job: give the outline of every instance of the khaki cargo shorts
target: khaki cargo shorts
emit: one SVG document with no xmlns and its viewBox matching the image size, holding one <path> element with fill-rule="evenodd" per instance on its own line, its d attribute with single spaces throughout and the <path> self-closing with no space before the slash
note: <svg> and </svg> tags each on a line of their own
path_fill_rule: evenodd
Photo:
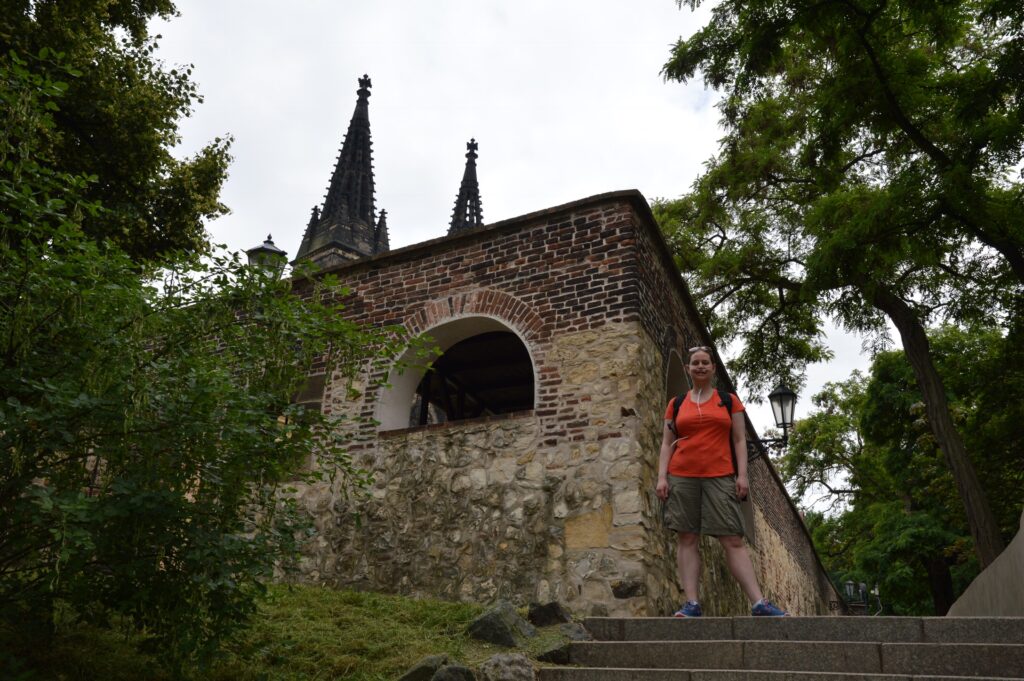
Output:
<svg viewBox="0 0 1024 681">
<path fill-rule="evenodd" d="M 744 522 L 740 503 L 736 496 L 735 479 L 733 475 L 711 478 L 701 478 L 679 477 L 668 475 L 669 495 L 663 506 L 665 526 L 673 531 L 715 536 L 744 536 Z"/>
</svg>

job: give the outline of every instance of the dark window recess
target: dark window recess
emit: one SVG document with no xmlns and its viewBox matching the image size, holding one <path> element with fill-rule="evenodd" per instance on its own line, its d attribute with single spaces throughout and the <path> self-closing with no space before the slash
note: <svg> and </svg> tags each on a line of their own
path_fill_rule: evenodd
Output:
<svg viewBox="0 0 1024 681">
<path fill-rule="evenodd" d="M 298 405 L 305 415 L 311 412 L 319 413 L 321 410 L 326 381 L 326 376 L 322 374 L 308 377 L 300 389 L 292 396 L 292 403 Z M 297 462 L 294 473 L 291 477 L 292 480 L 300 480 L 304 474 L 312 470 L 315 465 L 315 455 L 311 450 Z M 280 419 L 282 423 L 287 423 L 283 415 Z"/>
<path fill-rule="evenodd" d="M 527 410 L 534 408 L 534 379 L 532 362 L 526 348 L 518 336 L 511 332 L 497 331 L 480 334 L 456 343 L 434 362 L 421 381 L 414 396 L 410 417 L 410 425 L 424 425 Z"/>
<path fill-rule="evenodd" d="M 321 409 L 325 385 L 326 376 L 322 374 L 308 377 L 302 388 L 297 392 L 292 401 L 297 404 L 301 405 L 304 409 L 318 411 Z"/>
</svg>

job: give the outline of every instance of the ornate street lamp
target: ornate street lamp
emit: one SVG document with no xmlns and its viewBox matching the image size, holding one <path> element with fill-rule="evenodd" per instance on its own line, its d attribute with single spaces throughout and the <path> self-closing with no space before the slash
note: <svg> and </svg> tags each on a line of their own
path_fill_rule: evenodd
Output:
<svg viewBox="0 0 1024 681">
<path fill-rule="evenodd" d="M 272 239 L 272 235 L 268 234 L 267 239 L 260 245 L 247 250 L 246 252 L 248 259 L 249 265 L 261 267 L 277 275 L 282 273 L 287 262 L 287 252 L 277 248 Z"/>
<path fill-rule="evenodd" d="M 776 426 L 782 430 L 782 437 L 774 438 L 762 438 L 759 442 L 763 446 L 758 448 L 757 454 L 750 457 L 752 459 L 757 457 L 769 447 L 784 449 L 788 444 L 788 430 L 793 427 L 795 407 L 797 395 L 790 389 L 781 383 L 768 397 L 771 405 Z"/>
<path fill-rule="evenodd" d="M 798 396 L 784 384 L 780 384 L 769 396 L 774 418 L 777 426 L 782 429 L 783 433 L 782 437 L 777 439 L 779 444 L 784 447 L 788 444 L 788 430 L 793 427 L 796 400 Z"/>
</svg>

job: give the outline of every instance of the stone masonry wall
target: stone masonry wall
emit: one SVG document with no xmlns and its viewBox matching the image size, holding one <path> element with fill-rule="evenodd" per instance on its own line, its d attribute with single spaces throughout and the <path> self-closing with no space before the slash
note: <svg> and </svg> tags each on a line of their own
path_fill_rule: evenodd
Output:
<svg viewBox="0 0 1024 681">
<path fill-rule="evenodd" d="M 351 292 L 344 300 L 347 314 L 357 322 L 376 325 L 401 324 L 415 336 L 455 320 L 485 318 L 499 322 L 522 338 L 534 363 L 536 398 L 532 412 L 382 432 L 370 422 L 338 422 L 350 430 L 355 462 L 374 473 L 369 499 L 353 499 L 342 486 L 323 484 L 297 492 L 316 520 L 317 531 L 302 567 L 306 579 L 337 585 L 487 602 L 499 596 L 517 602 L 558 599 L 583 615 L 665 615 L 678 605 L 673 539 L 661 526 L 659 502 L 653 492 L 666 392 L 665 374 L 669 353 L 707 340 L 641 195 L 619 191 L 352 263 L 334 271 Z M 797 612 L 818 612 L 828 597 L 807 537 L 766 459 L 752 465 L 751 482 L 758 507 L 758 550 L 754 559 L 766 591 Z M 726 614 L 739 611 L 743 598 L 726 572 L 716 545 L 706 547 L 704 595 Z M 327 382 L 323 405 L 328 414 L 374 417 L 389 393 L 368 389 L 352 402 L 335 378 Z M 379 369 L 356 387 L 384 378 Z"/>
<path fill-rule="evenodd" d="M 750 548 L 762 591 L 796 614 L 828 614 L 828 603 L 839 598 L 821 566 L 803 522 L 767 456 L 762 456 L 749 463 L 748 471 L 753 505 L 755 546 Z M 669 352 L 675 350 L 685 363 L 688 348 L 700 345 L 713 345 L 660 234 L 656 229 L 637 229 L 636 238 L 641 323 L 645 332 L 660 342 L 662 370 L 651 383 L 664 376 Z M 735 615 L 749 612 L 747 601 L 727 571 L 722 550 L 715 539 L 702 538 L 703 559 L 702 598 L 706 605 L 705 611 L 718 615 Z M 639 402 L 638 413 L 652 431 L 646 441 L 660 440 L 665 408 L 669 397 L 687 390 L 687 385 L 679 385 L 662 392 L 659 400 Z M 658 508 L 654 493 L 657 459 L 654 455 L 649 472 L 652 481 L 645 491 L 651 508 Z M 719 385 L 743 396 L 732 383 L 724 367 L 718 364 Z M 654 224 L 644 203 L 638 206 L 637 224 Z M 650 522 L 653 544 L 658 541 L 657 535 L 663 533 L 659 513 Z M 756 440 L 757 435 L 748 421 L 748 439 Z M 669 604 L 659 602 L 656 607 L 667 613 Z M 666 553 L 675 558 L 673 540 Z M 675 589 L 671 602 L 679 602 L 679 592 Z"/>
<path fill-rule="evenodd" d="M 330 550 L 310 557 L 306 570 L 333 585 L 488 602 L 499 597 L 518 602 L 558 600 L 584 614 L 644 615 L 645 539 L 641 525 L 639 451 L 621 405 L 636 393 L 636 323 L 613 323 L 596 330 L 572 332 L 555 337 L 546 356 L 562 373 L 561 394 L 566 400 L 579 400 L 580 418 L 590 423 L 579 440 L 564 438 L 554 445 L 544 445 L 542 419 L 533 413 L 449 423 L 381 434 L 373 454 L 360 462 L 370 465 L 375 479 L 370 499 L 349 504 L 340 499 L 320 510 L 319 526 Z M 337 522 L 356 509 L 361 513 L 361 523 Z M 614 436 L 604 431 L 608 425 L 626 431 Z"/>
</svg>

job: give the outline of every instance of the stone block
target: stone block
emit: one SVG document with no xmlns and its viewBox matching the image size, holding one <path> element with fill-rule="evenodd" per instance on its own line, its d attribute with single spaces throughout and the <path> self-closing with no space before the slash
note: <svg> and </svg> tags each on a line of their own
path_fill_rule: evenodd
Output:
<svg viewBox="0 0 1024 681">
<path fill-rule="evenodd" d="M 637 513 L 642 510 L 642 500 L 638 490 L 633 489 L 616 494 L 613 499 L 614 507 L 616 514 L 626 514 Z"/>
<path fill-rule="evenodd" d="M 634 525 L 633 526 L 613 527 L 608 536 L 608 546 L 615 549 L 628 551 L 642 549 L 646 544 L 646 531 L 642 526 Z"/>
<path fill-rule="evenodd" d="M 532 681 L 536 678 L 532 664 L 527 656 L 518 654 L 498 654 L 483 662 L 479 667 L 478 681 Z"/>
<path fill-rule="evenodd" d="M 572 644 L 571 663 L 591 667 L 643 668 L 650 669 L 740 669 L 744 667 L 743 643 L 735 641 L 718 641 L 713 647 L 702 641 L 681 641 L 661 642 L 639 641 L 632 642 L 601 641 L 597 642 L 577 642 Z"/>
<path fill-rule="evenodd" d="M 840 642 L 817 641 L 812 643 L 792 641 L 749 641 L 744 644 L 743 657 L 746 669 L 784 669 L 794 671 L 817 671 L 865 674 L 877 674 L 883 671 L 881 658 L 878 645 L 874 643 L 844 641 Z"/>
<path fill-rule="evenodd" d="M 622 514 L 616 513 L 613 519 L 613 526 L 617 527 L 641 525 L 644 519 L 642 513 L 636 512 L 638 513 L 628 513 Z"/>
<path fill-rule="evenodd" d="M 487 484 L 487 470 L 480 468 L 470 470 L 469 477 L 471 486 L 476 489 L 483 489 Z"/>
<path fill-rule="evenodd" d="M 930 643 L 989 643 L 1024 644 L 1024 617 L 947 617 L 926 617 L 921 619 L 923 630 L 923 641 Z"/>
<path fill-rule="evenodd" d="M 1018 677 L 1024 668 L 1024 645 L 964 643 L 945 644 L 882 643 L 881 648 L 882 669 L 884 673 L 947 676 L 959 676 Z"/>
<path fill-rule="evenodd" d="M 567 549 L 603 548 L 608 546 L 609 540 L 609 535 L 612 525 L 612 509 L 610 505 L 605 505 L 597 510 L 567 519 L 565 523 L 565 545 Z"/>
</svg>

